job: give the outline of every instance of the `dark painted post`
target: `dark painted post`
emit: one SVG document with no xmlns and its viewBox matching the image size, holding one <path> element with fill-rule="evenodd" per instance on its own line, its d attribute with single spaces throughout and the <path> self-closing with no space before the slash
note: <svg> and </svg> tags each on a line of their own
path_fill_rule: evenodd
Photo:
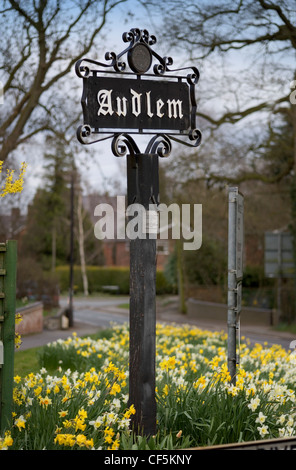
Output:
<svg viewBox="0 0 296 470">
<path fill-rule="evenodd" d="M 146 435 L 152 435 L 156 433 L 155 369 L 156 327 L 156 236 L 147 233 L 140 237 L 130 240 L 130 360 L 129 383 L 129 402 L 135 406 L 136 413 L 133 417 L 132 426 L 135 432 Z M 135 203 L 141 204 L 147 211 L 150 205 L 158 203 L 158 156 L 150 154 L 141 154 L 127 157 L 127 175 L 128 205 Z"/>
</svg>

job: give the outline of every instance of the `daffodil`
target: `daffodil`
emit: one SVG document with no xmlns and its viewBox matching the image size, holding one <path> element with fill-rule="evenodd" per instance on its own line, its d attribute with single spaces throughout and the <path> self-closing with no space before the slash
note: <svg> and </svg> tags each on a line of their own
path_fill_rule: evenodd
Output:
<svg viewBox="0 0 296 470">
<path fill-rule="evenodd" d="M 259 412 L 259 414 L 257 418 L 256 419 L 256 423 L 264 424 L 263 423 L 265 422 L 266 418 L 266 416 L 261 412 Z"/>
<path fill-rule="evenodd" d="M 103 417 L 101 416 L 100 416 L 95 419 L 97 420 L 93 420 L 88 423 L 96 429 L 100 428 L 104 421 Z"/>
<path fill-rule="evenodd" d="M 252 398 L 249 404 L 248 403 L 248 408 L 249 408 L 253 411 L 255 411 L 258 407 L 260 403 L 260 400 L 257 396 L 256 398 Z"/>
<path fill-rule="evenodd" d="M 7 431 L 5 434 L 4 438 L 0 438 L 0 450 L 6 450 L 13 445 L 13 440 L 11 436 L 10 431 Z"/>
<path fill-rule="evenodd" d="M 25 429 L 25 426 L 26 420 L 22 415 L 14 421 L 15 426 L 17 427 L 20 432 L 22 430 L 20 429 Z"/>
<path fill-rule="evenodd" d="M 268 427 L 265 425 L 261 426 L 263 427 L 257 427 L 257 431 L 258 430 L 261 437 L 265 437 L 269 432 Z"/>
</svg>

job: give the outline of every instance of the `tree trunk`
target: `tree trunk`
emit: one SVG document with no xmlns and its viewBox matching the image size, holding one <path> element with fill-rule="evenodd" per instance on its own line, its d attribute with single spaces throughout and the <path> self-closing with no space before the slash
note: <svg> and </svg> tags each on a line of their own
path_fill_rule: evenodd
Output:
<svg viewBox="0 0 296 470">
<path fill-rule="evenodd" d="M 52 230 L 52 266 L 51 264 L 52 271 L 55 271 L 56 265 L 56 229 L 55 220 L 54 223 Z"/>
<path fill-rule="evenodd" d="M 85 256 L 84 245 L 84 238 L 83 219 L 82 210 L 83 212 L 82 205 L 82 195 L 81 190 L 79 190 L 78 195 L 77 216 L 78 214 L 78 235 L 79 249 L 80 257 L 81 271 L 83 283 L 84 293 L 85 296 L 88 296 L 89 292 L 88 291 L 88 280 L 86 270 Z"/>
<path fill-rule="evenodd" d="M 178 283 L 179 305 L 179 309 L 182 314 L 186 314 L 187 312 L 187 308 L 185 299 L 184 284 L 183 262 L 181 240 L 176 240 L 177 250 L 177 273 Z"/>
</svg>

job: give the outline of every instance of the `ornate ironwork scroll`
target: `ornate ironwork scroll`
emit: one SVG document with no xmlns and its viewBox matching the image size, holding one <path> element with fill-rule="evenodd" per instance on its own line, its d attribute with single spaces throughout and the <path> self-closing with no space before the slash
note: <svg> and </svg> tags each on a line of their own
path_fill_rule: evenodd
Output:
<svg viewBox="0 0 296 470">
<path fill-rule="evenodd" d="M 161 57 L 152 47 L 157 42 L 155 36 L 150 34 L 146 29 L 142 30 L 135 28 L 123 34 L 123 41 L 129 45 L 121 53 L 109 52 L 105 53 L 105 62 L 99 62 L 84 57 L 76 63 L 76 74 L 83 79 L 83 91 L 81 100 L 84 122 L 77 130 L 77 137 L 80 143 L 89 144 L 112 138 L 112 151 L 117 156 L 123 156 L 128 149 L 131 153 L 140 152 L 135 142 L 129 135 L 133 134 L 155 134 L 146 148 L 156 153 L 160 156 L 168 156 L 171 150 L 171 144 L 170 139 L 192 147 L 198 146 L 201 141 L 201 133 L 196 127 L 196 108 L 195 87 L 199 79 L 199 73 L 197 67 L 188 67 L 172 69 L 173 61 L 172 57 Z"/>
</svg>

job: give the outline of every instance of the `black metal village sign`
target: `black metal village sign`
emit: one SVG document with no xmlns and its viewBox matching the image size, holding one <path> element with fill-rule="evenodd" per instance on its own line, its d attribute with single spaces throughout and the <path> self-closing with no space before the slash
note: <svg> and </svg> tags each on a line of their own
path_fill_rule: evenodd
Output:
<svg viewBox="0 0 296 470">
<path fill-rule="evenodd" d="M 80 143 L 89 144 L 112 139 L 111 147 L 114 155 L 119 156 L 127 155 L 127 204 L 138 203 L 148 210 L 151 204 L 158 205 L 159 201 L 158 166 L 158 158 L 169 156 L 171 149 L 171 140 L 193 147 L 199 146 L 201 139 L 201 133 L 196 127 L 196 110 L 195 87 L 199 78 L 199 73 L 196 67 L 187 67 L 172 69 L 173 61 L 171 57 L 162 57 L 152 49 L 157 39 L 147 31 L 135 28 L 123 34 L 123 40 L 129 46 L 119 54 L 109 52 L 105 54 L 106 64 L 85 57 L 76 63 L 76 73 L 83 81 L 82 105 L 84 122 L 77 130 L 77 136 Z M 129 393 L 130 404 L 134 404 L 136 411 L 132 424 L 135 431 L 147 435 L 154 435 L 156 431 L 155 373 L 156 293 L 156 237 L 146 233 L 145 237 L 141 236 L 130 241 L 130 322 Z M 145 151 L 141 153 L 132 135 L 152 134 Z"/>
<path fill-rule="evenodd" d="M 140 132 L 153 130 L 157 131 L 165 129 L 182 132 L 186 132 L 190 127 L 190 103 L 187 83 L 159 81 L 143 79 L 139 74 L 136 79 L 126 78 L 122 79 L 107 77 L 99 77 L 95 75 L 85 80 L 85 121 L 96 131 L 119 129 L 128 129 Z"/>
<path fill-rule="evenodd" d="M 196 110 L 195 87 L 199 78 L 199 73 L 196 67 L 186 67 L 174 70 L 170 68 L 173 63 L 172 57 L 161 57 L 151 48 L 156 42 L 155 36 L 149 34 L 147 30 L 132 29 L 129 33 L 123 33 L 123 42 L 129 42 L 129 46 L 122 52 L 117 55 L 113 52 L 106 53 L 105 57 L 110 63 L 103 63 L 84 58 L 76 62 L 76 74 L 83 79 L 83 93 L 81 102 L 83 111 L 84 124 L 78 128 L 77 134 L 79 142 L 86 144 L 100 141 L 99 134 L 112 134 L 108 137 L 118 137 L 118 131 L 121 135 L 140 134 L 159 134 L 159 145 L 162 141 L 167 149 L 169 142 L 168 138 L 180 141 L 178 137 L 187 136 L 189 142 L 181 142 L 186 145 L 195 146 L 199 145 L 201 138 L 201 133 L 196 127 Z M 152 67 L 153 57 L 158 62 L 153 65 L 153 73 L 147 73 Z M 127 56 L 127 63 L 122 61 Z M 132 72 L 127 71 L 127 64 Z M 187 72 L 183 76 L 179 72 Z"/>
</svg>

